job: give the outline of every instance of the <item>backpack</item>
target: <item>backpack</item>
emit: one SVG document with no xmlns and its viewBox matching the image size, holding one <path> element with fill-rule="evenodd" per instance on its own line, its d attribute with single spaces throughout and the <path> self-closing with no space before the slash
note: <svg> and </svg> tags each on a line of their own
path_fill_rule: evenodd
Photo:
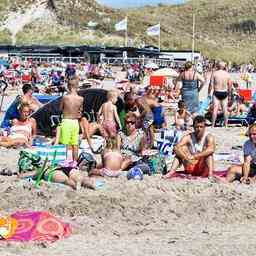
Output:
<svg viewBox="0 0 256 256">
<path fill-rule="evenodd" d="M 82 152 L 79 156 L 78 160 L 77 161 L 77 167 L 78 165 L 79 169 L 89 171 L 94 168 L 96 167 L 96 161 L 93 156 L 93 155 L 86 152 Z"/>
</svg>

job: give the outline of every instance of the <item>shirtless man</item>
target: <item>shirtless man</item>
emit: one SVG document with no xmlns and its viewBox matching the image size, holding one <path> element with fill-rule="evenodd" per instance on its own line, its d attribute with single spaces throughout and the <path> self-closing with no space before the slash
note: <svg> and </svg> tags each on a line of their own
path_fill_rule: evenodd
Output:
<svg viewBox="0 0 256 256">
<path fill-rule="evenodd" d="M 79 121 L 78 121 L 81 117 L 81 111 L 82 113 L 84 99 L 76 93 L 79 85 L 78 80 L 68 80 L 68 86 L 69 92 L 67 95 L 63 96 L 62 100 L 60 104 L 60 110 L 62 110 L 63 116 L 62 123 L 61 121 L 60 128 L 60 143 L 66 145 L 72 149 L 72 154 L 73 160 L 77 160 L 78 156 L 78 150 L 79 128 Z"/>
<path fill-rule="evenodd" d="M 174 151 L 176 156 L 173 161 L 171 169 L 163 178 L 165 179 L 172 178 L 175 174 L 178 167 L 182 164 L 184 167 L 185 173 L 195 176 L 206 177 L 213 177 L 213 173 L 214 163 L 213 155 L 215 150 L 215 141 L 214 136 L 205 131 L 205 125 L 206 119 L 202 116 L 196 116 L 193 123 L 194 131 L 193 133 L 184 136 L 179 143 L 175 146 Z"/>
<path fill-rule="evenodd" d="M 38 110 L 43 104 L 38 101 L 32 94 L 33 94 L 33 90 L 31 85 L 29 84 L 24 84 L 22 88 L 23 94 L 24 94 L 21 98 L 21 103 L 24 104 L 28 104 L 30 108 L 30 110 L 34 112 Z"/>
<path fill-rule="evenodd" d="M 109 137 L 113 138 L 117 136 L 117 126 L 118 124 L 120 130 L 122 128 L 121 123 L 117 112 L 117 108 L 115 104 L 116 104 L 118 95 L 116 91 L 112 90 L 110 90 L 107 94 L 107 102 L 104 103 L 101 107 L 98 114 L 100 118 L 101 114 L 103 116 L 103 120 L 102 124 L 103 128 L 105 131 L 105 137 Z"/>
<path fill-rule="evenodd" d="M 227 112 L 228 99 L 229 101 L 231 96 L 232 82 L 229 73 L 225 70 L 226 68 L 226 63 L 221 61 L 217 64 L 217 70 L 213 72 L 211 80 L 209 85 L 208 92 L 208 96 L 211 96 L 212 89 L 213 91 L 213 101 L 214 107 L 212 117 L 212 127 L 216 126 L 215 125 L 216 120 L 219 106 L 220 105 L 224 114 L 224 123 L 226 128 L 228 124 L 228 110 Z"/>
</svg>

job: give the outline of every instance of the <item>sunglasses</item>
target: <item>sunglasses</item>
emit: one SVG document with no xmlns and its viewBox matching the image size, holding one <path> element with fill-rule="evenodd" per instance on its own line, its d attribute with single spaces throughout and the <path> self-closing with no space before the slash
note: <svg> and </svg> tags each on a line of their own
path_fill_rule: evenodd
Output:
<svg viewBox="0 0 256 256">
<path fill-rule="evenodd" d="M 126 121 L 126 124 L 135 124 L 135 122 L 133 121 Z"/>
</svg>

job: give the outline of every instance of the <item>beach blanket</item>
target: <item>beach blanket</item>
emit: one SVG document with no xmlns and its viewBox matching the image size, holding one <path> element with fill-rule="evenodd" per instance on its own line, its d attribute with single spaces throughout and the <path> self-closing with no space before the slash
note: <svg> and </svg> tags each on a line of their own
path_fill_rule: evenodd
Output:
<svg viewBox="0 0 256 256">
<path fill-rule="evenodd" d="M 59 239 L 67 238 L 72 233 L 71 226 L 68 224 L 63 222 L 54 216 L 47 212 L 34 211 L 36 212 L 17 212 L 11 215 L 10 217 L 16 220 L 17 224 L 16 230 L 12 236 L 6 239 L 8 241 L 19 241 L 23 242 L 28 241 L 44 241 L 53 242 Z"/>
<path fill-rule="evenodd" d="M 35 149 L 37 153 L 38 156 L 40 156 L 40 158 L 44 160 L 47 158 L 53 164 L 57 164 L 62 161 L 65 161 L 67 158 L 67 150 L 65 145 L 43 145 L 39 146 L 36 146 Z"/>
<path fill-rule="evenodd" d="M 208 177 L 195 176 L 189 175 L 191 174 L 187 174 L 184 172 L 175 172 L 172 176 L 167 179 L 171 179 L 176 178 L 192 180 L 201 179 L 205 179 Z M 225 171 L 214 171 L 214 176 L 221 178 L 222 178 L 226 177 L 227 173 L 226 169 Z"/>
<path fill-rule="evenodd" d="M 160 132 L 160 133 L 155 134 L 155 138 L 154 145 L 164 156 L 173 156 L 173 149 L 176 144 L 181 140 L 183 134 L 182 131 L 173 130 L 169 129 L 162 129 Z"/>
</svg>

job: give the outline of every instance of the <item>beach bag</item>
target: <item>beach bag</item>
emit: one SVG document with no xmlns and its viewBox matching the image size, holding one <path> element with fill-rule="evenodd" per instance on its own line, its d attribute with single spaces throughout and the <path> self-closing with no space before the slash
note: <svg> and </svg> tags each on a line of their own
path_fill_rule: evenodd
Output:
<svg viewBox="0 0 256 256">
<path fill-rule="evenodd" d="M 20 152 L 20 156 L 18 161 L 18 165 L 19 173 L 23 173 L 27 172 L 32 171 L 40 167 L 41 163 L 41 158 L 38 154 L 24 150 L 21 150 Z"/>
<path fill-rule="evenodd" d="M 130 180 L 143 180 L 143 171 L 138 167 L 136 166 L 132 168 L 128 171 L 127 175 L 127 179 Z"/>
<path fill-rule="evenodd" d="M 166 158 L 162 155 L 157 154 L 159 155 L 145 156 L 144 156 L 142 161 L 147 165 L 148 165 L 150 169 L 150 174 L 148 175 L 161 174 L 165 174 L 167 171 L 167 165 L 165 159 Z"/>
<path fill-rule="evenodd" d="M 64 161 L 67 159 L 67 149 L 65 145 L 39 145 L 41 146 L 36 146 L 36 151 L 38 156 L 40 156 L 40 158 L 44 160 L 47 158 L 53 165 L 57 165 L 59 162 Z"/>
<path fill-rule="evenodd" d="M 84 170 L 89 171 L 94 168 L 96 167 L 96 160 L 94 159 L 93 155 L 87 152 L 82 152 L 79 156 L 77 163 L 77 167 L 78 166 L 80 170 Z"/>
</svg>

